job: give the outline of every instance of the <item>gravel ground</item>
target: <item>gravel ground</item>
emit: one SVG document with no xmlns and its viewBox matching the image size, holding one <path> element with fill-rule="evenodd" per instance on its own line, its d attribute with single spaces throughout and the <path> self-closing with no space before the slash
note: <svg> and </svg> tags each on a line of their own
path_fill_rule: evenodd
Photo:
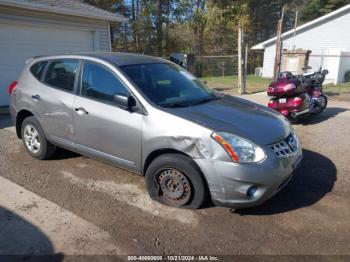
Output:
<svg viewBox="0 0 350 262">
<path fill-rule="evenodd" d="M 194 211 L 169 208 L 156 203 L 149 199 L 145 189 L 144 178 L 105 164 L 61 149 L 53 160 L 39 161 L 32 158 L 25 152 L 21 142 L 7 126 L 9 122 L 4 116 L 0 116 L 0 175 L 5 178 L 29 190 L 86 220 L 109 233 L 115 245 L 133 254 L 206 254 L 217 255 L 234 254 L 238 255 L 247 254 L 307 254 L 350 255 L 350 202 L 349 198 L 350 174 L 349 162 L 350 158 L 350 103 L 330 101 L 326 112 L 310 120 L 296 126 L 305 158 L 300 169 L 290 183 L 272 199 L 261 206 L 231 213 L 228 208 L 209 207 Z M 266 98 L 263 93 L 244 97 L 265 104 Z"/>
</svg>

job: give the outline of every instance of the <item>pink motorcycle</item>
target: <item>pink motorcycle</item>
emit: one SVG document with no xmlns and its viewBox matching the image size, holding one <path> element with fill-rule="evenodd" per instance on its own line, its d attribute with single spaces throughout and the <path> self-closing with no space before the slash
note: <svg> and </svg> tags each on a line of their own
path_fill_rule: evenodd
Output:
<svg viewBox="0 0 350 262">
<path fill-rule="evenodd" d="M 320 70 L 317 72 L 311 72 L 300 75 L 294 75 L 290 72 L 281 72 L 276 81 L 271 83 L 268 88 L 267 93 L 271 98 L 268 104 L 268 107 L 278 111 L 288 118 L 297 119 L 302 116 L 319 114 L 324 111 L 327 106 L 327 97 L 322 92 L 322 85 L 329 70 Z"/>
</svg>

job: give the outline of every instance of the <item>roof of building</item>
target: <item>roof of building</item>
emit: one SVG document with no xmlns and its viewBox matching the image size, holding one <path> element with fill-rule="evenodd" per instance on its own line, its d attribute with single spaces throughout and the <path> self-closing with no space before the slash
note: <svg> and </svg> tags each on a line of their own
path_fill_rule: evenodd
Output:
<svg viewBox="0 0 350 262">
<path fill-rule="evenodd" d="M 101 20 L 113 22 L 126 22 L 127 20 L 125 17 L 119 14 L 110 12 L 85 3 L 80 0 L 0 0 L 0 6 L 8 6 L 26 9 L 60 14 L 69 15 L 88 18 Z"/>
<path fill-rule="evenodd" d="M 293 29 L 286 32 L 281 35 L 281 39 L 291 37 L 293 36 L 295 31 L 297 35 L 298 33 L 299 32 L 306 31 L 313 27 L 326 22 L 344 14 L 349 12 L 350 10 L 350 4 L 347 5 L 332 12 L 316 19 L 302 25 L 296 28 L 296 30 Z M 267 40 L 252 47 L 253 50 L 259 50 L 264 49 L 268 46 L 269 46 L 275 43 L 277 37 L 273 37 L 273 38 Z"/>
</svg>

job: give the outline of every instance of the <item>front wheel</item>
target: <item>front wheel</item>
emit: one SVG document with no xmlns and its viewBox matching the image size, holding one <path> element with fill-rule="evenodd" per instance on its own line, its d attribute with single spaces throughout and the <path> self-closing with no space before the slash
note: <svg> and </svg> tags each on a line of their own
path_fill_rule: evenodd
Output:
<svg viewBox="0 0 350 262">
<path fill-rule="evenodd" d="M 322 94 L 317 98 L 317 102 L 313 104 L 313 105 L 310 111 L 311 111 L 311 114 L 315 114 L 314 115 L 322 113 L 326 108 L 328 103 L 328 100 L 326 96 Z"/>
<path fill-rule="evenodd" d="M 191 158 L 180 154 L 166 154 L 158 157 L 151 163 L 146 172 L 145 176 L 147 189 L 152 199 L 169 206 L 196 209 L 201 207 L 205 203 L 208 194 L 206 185 L 203 177 L 200 171 Z"/>
</svg>

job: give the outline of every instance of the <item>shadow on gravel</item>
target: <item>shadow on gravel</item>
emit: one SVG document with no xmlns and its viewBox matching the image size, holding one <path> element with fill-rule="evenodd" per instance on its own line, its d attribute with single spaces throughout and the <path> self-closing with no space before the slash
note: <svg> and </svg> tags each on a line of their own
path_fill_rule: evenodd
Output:
<svg viewBox="0 0 350 262">
<path fill-rule="evenodd" d="M 62 148 L 57 148 L 55 153 L 54 156 L 49 159 L 48 160 L 48 161 L 57 160 L 63 160 L 67 159 L 80 157 L 81 155 L 72 151 L 67 150 Z"/>
<path fill-rule="evenodd" d="M 45 234 L 38 228 L 14 213 L 0 206 L 0 261 L 42 261 L 47 258 L 47 261 L 63 261 L 63 254 L 55 254 L 54 249 L 51 242 Z"/>
<path fill-rule="evenodd" d="M 345 108 L 331 107 L 330 107 L 325 110 L 325 111 L 318 115 L 316 115 L 305 117 L 305 118 L 300 120 L 300 124 L 305 125 L 310 125 L 317 124 L 321 122 L 325 121 L 331 118 L 335 117 L 339 114 L 343 112 L 347 111 L 349 110 Z"/>
<path fill-rule="evenodd" d="M 292 211 L 293 210 L 310 206 L 323 198 L 327 193 L 331 192 L 335 182 L 336 181 L 337 171 L 336 167 L 332 161 L 324 156 L 312 151 L 303 149 L 304 159 L 298 171 L 294 175 L 294 176 L 288 185 L 284 188 L 271 199 L 265 203 L 259 206 L 245 209 L 237 210 L 236 213 L 243 215 L 270 215 Z"/>
</svg>

